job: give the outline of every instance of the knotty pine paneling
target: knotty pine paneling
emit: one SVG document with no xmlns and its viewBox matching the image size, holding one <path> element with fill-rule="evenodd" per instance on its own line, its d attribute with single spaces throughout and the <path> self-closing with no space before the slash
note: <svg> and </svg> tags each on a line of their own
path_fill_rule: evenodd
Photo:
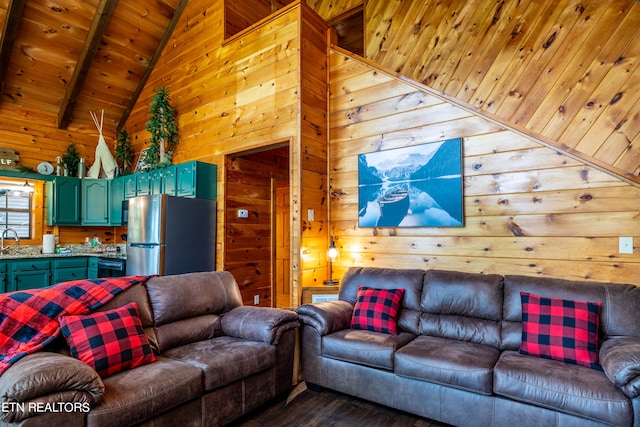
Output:
<svg viewBox="0 0 640 427">
<path fill-rule="evenodd" d="M 328 226 L 329 212 L 327 170 L 328 152 L 328 60 L 327 51 L 329 34 L 327 25 L 318 15 L 303 7 L 302 22 L 301 43 L 305 50 L 301 63 L 301 101 L 300 105 L 301 119 L 300 162 L 301 193 L 300 204 L 302 220 L 301 237 L 300 241 L 302 250 L 296 251 L 298 258 L 303 251 L 301 259 L 302 286 L 312 286 L 328 278 L 328 265 L 325 256 L 329 241 L 328 236 Z M 301 299 L 301 292 L 298 286 L 292 288 L 292 301 L 297 306 Z M 309 220 L 308 212 L 311 208 L 314 212 L 313 222 Z M 318 274 L 321 280 L 316 281 Z M 311 276 L 315 280 L 307 280 Z"/>
<path fill-rule="evenodd" d="M 96 128 L 83 129 L 71 128 L 64 130 L 58 129 L 55 115 L 30 110 L 12 105 L 4 100 L 0 117 L 0 147 L 12 149 L 20 156 L 18 164 L 36 169 L 39 162 L 47 161 L 55 166 L 55 158 L 64 154 L 71 143 L 75 143 L 76 150 L 80 156 L 85 158 L 87 169 L 93 164 L 98 138 L 98 132 Z M 50 227 L 46 225 L 45 196 L 43 181 L 38 181 L 33 197 L 34 209 L 34 223 L 33 238 L 29 240 L 24 239 L 18 244 L 27 245 L 42 245 L 42 235 L 48 232 L 58 234 L 60 244 L 83 243 L 86 236 L 92 237 L 94 232 L 106 243 L 123 243 L 119 236 L 121 232 L 119 228 L 109 227 Z M 105 140 L 113 153 L 115 148 L 114 136 L 105 133 Z"/>
<path fill-rule="evenodd" d="M 618 236 L 640 236 L 640 188 L 517 133 L 499 126 L 443 100 L 425 87 L 401 80 L 335 48 L 330 55 L 330 133 L 329 160 L 331 191 L 331 232 L 337 239 L 341 257 L 335 269 L 340 276 L 349 266 L 375 266 L 405 268 L 437 268 L 489 273 L 534 275 L 598 281 L 636 282 L 640 269 L 640 255 L 618 255 Z M 458 137 L 463 138 L 464 164 L 464 198 L 465 226 L 457 228 L 358 228 L 357 154 L 379 150 L 383 150 Z"/>
<path fill-rule="evenodd" d="M 133 136 L 135 151 L 145 148 L 148 137 L 145 127 L 148 117 L 148 107 L 153 89 L 162 86 L 168 87 L 172 103 L 176 107 L 180 141 L 174 153 L 174 163 L 192 160 L 200 160 L 218 164 L 218 210 L 217 269 L 225 269 L 227 253 L 234 250 L 222 236 L 235 230 L 225 230 L 227 189 L 224 172 L 225 156 L 291 140 L 293 145 L 297 144 L 298 126 L 297 116 L 299 55 L 298 26 L 299 9 L 289 8 L 269 21 L 229 41 L 224 40 L 224 2 L 196 0 L 188 3 L 170 41 L 166 47 L 125 126 Z M 252 272 L 255 276 L 255 268 L 238 267 L 233 271 L 245 277 Z M 260 270 L 268 272 L 269 265 L 265 263 Z M 260 242 L 260 247 L 269 247 Z"/>
<path fill-rule="evenodd" d="M 138 152 L 145 146 L 148 135 L 144 128 L 153 87 L 167 86 L 178 115 L 180 142 L 174 154 L 174 162 L 201 160 L 224 165 L 226 156 L 284 143 L 290 145 L 291 236 L 292 296 L 296 305 L 302 272 L 306 267 L 300 258 L 299 248 L 304 245 L 325 248 L 327 241 L 326 165 L 327 127 L 327 26 L 310 8 L 298 0 L 283 8 L 271 18 L 225 41 L 223 30 L 223 1 L 192 0 L 188 4 L 176 29 L 129 118 L 126 127 L 133 136 L 134 148 Z M 249 296 L 255 279 L 264 285 L 269 266 L 264 259 L 253 262 L 244 258 L 243 250 L 256 232 L 262 239 L 256 245 L 266 248 L 261 225 L 250 233 L 230 218 L 238 207 L 249 200 L 242 192 L 247 190 L 231 184 L 220 166 L 218 180 L 218 269 L 228 267 L 243 280 L 244 292 Z M 316 219 L 314 227 L 303 226 L 307 207 L 316 208 Z M 323 224 L 320 234 L 316 230 L 315 224 Z M 257 265 L 260 270 L 260 278 L 256 278 Z M 320 267 L 326 269 L 326 260 Z"/>
<path fill-rule="evenodd" d="M 451 2 L 398 0 L 391 2 L 365 2 L 365 58 L 429 86 L 589 162 L 640 183 L 640 63 L 636 60 L 640 54 L 640 3 L 632 0 L 576 3 L 564 0 L 537 0 L 526 2 L 511 2 L 487 0 L 456 0 Z"/>
</svg>

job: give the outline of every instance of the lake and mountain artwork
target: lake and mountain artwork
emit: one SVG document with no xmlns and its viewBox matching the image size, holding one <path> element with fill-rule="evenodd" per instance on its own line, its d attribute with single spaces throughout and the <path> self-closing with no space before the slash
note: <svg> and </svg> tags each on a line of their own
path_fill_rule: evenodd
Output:
<svg viewBox="0 0 640 427">
<path fill-rule="evenodd" d="M 363 227 L 463 227 L 462 166 L 462 140 L 459 138 L 450 140 L 358 155 L 359 216 L 358 225 Z"/>
</svg>

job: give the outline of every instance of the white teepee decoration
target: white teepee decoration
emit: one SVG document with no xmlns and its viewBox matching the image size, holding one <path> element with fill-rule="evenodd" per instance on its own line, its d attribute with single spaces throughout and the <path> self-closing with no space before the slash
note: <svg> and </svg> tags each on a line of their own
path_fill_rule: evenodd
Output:
<svg viewBox="0 0 640 427">
<path fill-rule="evenodd" d="M 102 131 L 103 130 L 104 110 L 102 110 L 100 122 L 98 119 L 96 113 L 90 111 L 90 114 L 99 132 L 99 137 L 98 144 L 96 148 L 95 161 L 86 174 L 88 178 L 99 178 L 101 169 L 104 171 L 104 176 L 109 179 L 114 177 L 117 164 L 105 141 Z"/>
</svg>

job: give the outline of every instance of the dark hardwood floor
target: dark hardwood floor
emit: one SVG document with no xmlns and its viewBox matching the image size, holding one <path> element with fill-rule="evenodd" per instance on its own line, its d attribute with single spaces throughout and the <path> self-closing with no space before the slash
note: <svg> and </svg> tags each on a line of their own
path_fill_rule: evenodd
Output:
<svg viewBox="0 0 640 427">
<path fill-rule="evenodd" d="M 345 427 L 450 427 L 446 424 L 437 422 L 329 390 L 325 389 L 318 391 L 307 390 L 302 383 L 287 399 L 282 399 L 271 403 L 245 416 L 230 425 L 236 427 L 281 426 L 294 427 L 329 426 Z"/>
</svg>

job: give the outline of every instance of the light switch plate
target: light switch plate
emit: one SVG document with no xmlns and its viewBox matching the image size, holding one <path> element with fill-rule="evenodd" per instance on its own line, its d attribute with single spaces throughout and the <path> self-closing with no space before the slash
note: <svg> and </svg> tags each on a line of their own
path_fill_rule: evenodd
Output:
<svg viewBox="0 0 640 427">
<path fill-rule="evenodd" d="M 240 209 L 237 211 L 238 217 L 239 218 L 248 218 L 248 210 L 244 209 Z"/>
<path fill-rule="evenodd" d="M 619 237 L 619 253 L 622 254 L 633 254 L 633 237 Z"/>
<path fill-rule="evenodd" d="M 308 209 L 307 214 L 307 219 L 309 222 L 313 222 L 315 218 L 313 217 L 315 216 L 314 209 Z"/>
</svg>

